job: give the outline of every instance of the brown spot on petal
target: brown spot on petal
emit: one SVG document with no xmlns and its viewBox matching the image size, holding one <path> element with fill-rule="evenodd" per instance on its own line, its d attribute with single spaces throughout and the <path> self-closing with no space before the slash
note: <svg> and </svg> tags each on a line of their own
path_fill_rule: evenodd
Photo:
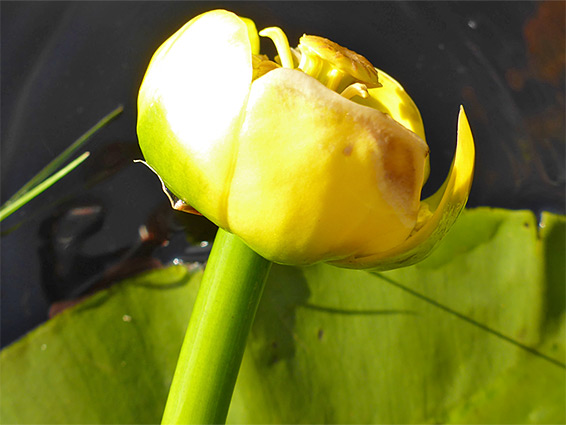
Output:
<svg viewBox="0 0 566 425">
<path fill-rule="evenodd" d="M 172 202 L 172 207 L 173 209 L 187 213 L 193 214 L 197 215 L 202 216 L 202 214 L 190 205 L 179 199 L 173 204 Z"/>
<path fill-rule="evenodd" d="M 384 174 L 388 184 L 399 198 L 403 208 L 410 208 L 412 201 L 416 177 L 413 154 L 408 148 L 407 143 L 401 140 L 393 134 L 386 134 L 382 147 L 383 157 Z"/>
<path fill-rule="evenodd" d="M 134 160 L 135 163 L 141 163 L 148 167 L 154 174 L 158 177 L 162 187 L 162 190 L 165 194 L 169 200 L 172 208 L 179 211 L 193 214 L 197 215 L 202 216 L 202 214 L 194 208 L 181 199 L 176 196 L 165 184 L 165 183 L 159 174 L 146 162 L 142 160 Z"/>
<path fill-rule="evenodd" d="M 184 201 L 176 196 L 173 192 L 168 189 L 162 179 L 160 178 L 162 185 L 162 190 L 167 196 L 170 202 L 172 208 L 178 211 L 202 216 L 203 215 L 194 208 Z"/>
</svg>

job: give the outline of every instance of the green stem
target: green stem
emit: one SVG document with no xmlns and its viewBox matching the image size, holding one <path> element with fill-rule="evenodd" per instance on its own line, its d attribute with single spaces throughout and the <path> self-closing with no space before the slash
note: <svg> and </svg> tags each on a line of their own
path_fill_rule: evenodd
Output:
<svg viewBox="0 0 566 425">
<path fill-rule="evenodd" d="M 248 335 L 251 328 L 271 264 L 248 247 L 236 236 L 219 228 L 194 307 L 178 361 L 162 421 L 163 424 L 197 423 L 202 424 L 224 423 L 226 418 Z"/>
</svg>

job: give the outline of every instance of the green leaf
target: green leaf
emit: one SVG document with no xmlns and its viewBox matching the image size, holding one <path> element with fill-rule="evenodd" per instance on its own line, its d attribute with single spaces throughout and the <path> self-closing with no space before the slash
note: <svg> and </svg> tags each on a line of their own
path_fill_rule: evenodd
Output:
<svg viewBox="0 0 566 425">
<path fill-rule="evenodd" d="M 1 375 L 0 419 L 5 423 L 159 423 L 183 337 L 201 272 L 188 272 L 182 265 L 148 273 L 96 294 L 72 309 L 67 310 L 30 333 L 21 340 L 3 350 L 0 357 Z"/>
<path fill-rule="evenodd" d="M 556 423 L 565 421 L 564 318 L 564 297 L 552 296 L 564 289 L 564 218 L 546 215 L 542 244 L 537 235 L 537 223 L 532 213 L 481 209 L 464 215 L 439 249 L 427 260 L 413 267 L 372 275 L 320 266 L 299 270 L 274 268 L 266 290 L 266 302 L 261 306 L 241 374 L 232 417 L 233 422 L 292 423 Z"/>
<path fill-rule="evenodd" d="M 540 229 L 532 212 L 480 209 L 465 212 L 439 248 L 426 260 L 408 268 L 375 274 L 320 265 L 305 268 L 273 267 L 249 340 L 229 416 L 232 423 L 564 423 L 566 407 L 565 331 L 565 247 L 566 219 L 562 216 L 543 214 Z M 2 423 L 155 423 L 159 422 L 201 272 L 174 267 L 145 274 L 100 293 L 56 317 L 0 353 L 2 372 L 0 410 Z"/>
</svg>

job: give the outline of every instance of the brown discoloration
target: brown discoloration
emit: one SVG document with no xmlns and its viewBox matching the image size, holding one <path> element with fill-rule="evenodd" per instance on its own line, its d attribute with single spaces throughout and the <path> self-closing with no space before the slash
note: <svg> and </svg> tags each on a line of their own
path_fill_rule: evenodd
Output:
<svg viewBox="0 0 566 425">
<path fill-rule="evenodd" d="M 181 199 L 180 199 L 171 191 L 170 191 L 161 177 L 149 164 L 144 161 L 140 160 L 134 160 L 135 163 L 141 163 L 147 166 L 158 178 L 161 184 L 162 190 L 165 194 L 170 202 L 172 208 L 179 211 L 196 215 L 202 216 L 202 214 L 194 208 Z"/>
<path fill-rule="evenodd" d="M 202 214 L 194 208 L 184 202 L 185 201 L 179 200 L 175 201 L 177 202 L 172 203 L 172 208 L 179 211 L 196 215 L 202 216 Z"/>
<path fill-rule="evenodd" d="M 401 126 L 383 113 L 381 116 L 375 116 L 371 119 L 365 120 L 361 124 L 370 131 L 371 135 L 377 143 L 376 157 L 377 177 L 379 183 L 388 186 L 388 191 L 396 197 L 397 207 L 408 212 L 416 207 L 415 200 L 420 197 L 420 191 L 424 176 L 417 173 L 419 161 L 424 163 L 428 153 L 428 146 L 417 135 Z"/>
<path fill-rule="evenodd" d="M 343 150 L 343 154 L 346 156 L 350 156 L 352 153 L 353 149 L 353 145 L 349 144 Z"/>
<path fill-rule="evenodd" d="M 382 145 L 384 175 L 388 185 L 391 186 L 394 192 L 400 199 L 404 207 L 409 207 L 412 202 L 416 178 L 416 170 L 414 164 L 414 155 L 412 151 L 408 149 L 407 143 L 399 139 L 394 134 L 387 134 Z"/>
<path fill-rule="evenodd" d="M 164 182 L 160 178 L 162 185 L 162 191 L 165 193 L 169 200 L 172 208 L 178 211 L 202 216 L 202 214 L 195 209 L 184 201 L 175 196 L 166 186 Z"/>
</svg>

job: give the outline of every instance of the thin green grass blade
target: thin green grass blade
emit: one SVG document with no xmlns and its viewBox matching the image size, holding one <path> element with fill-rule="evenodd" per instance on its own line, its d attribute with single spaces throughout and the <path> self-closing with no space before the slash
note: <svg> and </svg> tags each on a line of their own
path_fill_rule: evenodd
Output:
<svg viewBox="0 0 566 425">
<path fill-rule="evenodd" d="M 74 153 L 87 142 L 90 137 L 116 117 L 123 111 L 123 106 L 120 105 L 104 117 L 49 163 L 12 196 L 3 206 L 7 208 L 11 204 L 16 203 L 18 199 L 46 179 L 52 174 Z"/>
<path fill-rule="evenodd" d="M 85 152 L 62 169 L 34 187 L 18 198 L 0 209 L 0 222 L 44 191 L 77 167 L 88 158 L 91 152 Z"/>
</svg>

